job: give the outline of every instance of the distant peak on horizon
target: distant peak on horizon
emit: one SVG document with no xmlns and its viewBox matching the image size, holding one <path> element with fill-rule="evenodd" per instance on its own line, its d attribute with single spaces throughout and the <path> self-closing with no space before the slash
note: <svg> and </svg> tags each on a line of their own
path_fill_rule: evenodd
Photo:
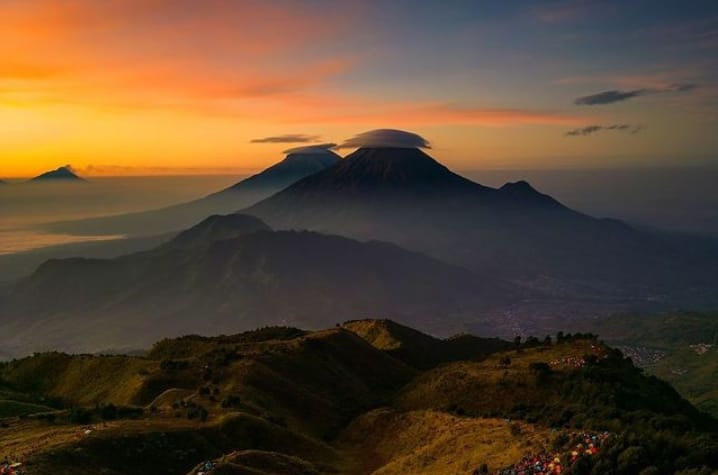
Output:
<svg viewBox="0 0 718 475">
<path fill-rule="evenodd" d="M 75 181 L 85 181 L 84 179 L 78 176 L 70 165 L 66 165 L 57 168 L 57 169 L 45 172 L 31 179 L 30 181 L 62 180 Z"/>
<path fill-rule="evenodd" d="M 377 129 L 361 133 L 345 141 L 336 147 L 339 149 L 346 148 L 398 148 L 421 149 L 430 149 L 431 146 L 428 140 L 421 136 L 411 132 L 394 129 Z"/>
</svg>

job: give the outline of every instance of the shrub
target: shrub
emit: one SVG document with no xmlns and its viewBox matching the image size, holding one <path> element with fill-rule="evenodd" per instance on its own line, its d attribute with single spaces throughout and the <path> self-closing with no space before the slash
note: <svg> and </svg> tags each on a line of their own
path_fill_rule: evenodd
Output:
<svg viewBox="0 0 718 475">
<path fill-rule="evenodd" d="M 103 420 L 112 420 L 117 419 L 118 412 L 116 407 L 112 404 L 104 405 L 100 410 L 100 415 Z"/>
<path fill-rule="evenodd" d="M 234 395 L 230 395 L 225 398 L 221 401 L 221 407 L 224 408 L 234 408 L 239 406 L 241 402 L 241 400 L 239 396 Z"/>
</svg>

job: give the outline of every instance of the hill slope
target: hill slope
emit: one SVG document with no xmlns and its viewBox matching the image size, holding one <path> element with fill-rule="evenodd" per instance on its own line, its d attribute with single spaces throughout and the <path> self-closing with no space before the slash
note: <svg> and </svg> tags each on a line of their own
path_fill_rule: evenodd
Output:
<svg viewBox="0 0 718 475">
<path fill-rule="evenodd" d="M 592 331 L 600 331 L 602 337 L 611 344 L 619 348 L 639 366 L 673 384 L 680 393 L 699 408 L 718 417 L 718 315 L 711 313 L 671 313 L 663 315 L 639 314 L 623 314 L 600 320 L 592 325 L 588 324 L 584 325 L 582 331 L 593 325 Z"/>
<path fill-rule="evenodd" d="M 289 324 L 317 329 L 350 318 L 367 315 L 388 315 L 428 330 L 459 331 L 464 320 L 475 318 L 519 294 L 512 287 L 387 243 L 373 242 L 363 243 L 345 238 L 308 232 L 268 231 L 254 218 L 231 215 L 211 218 L 156 249 L 111 260 L 85 259 L 52 260 L 44 264 L 30 277 L 8 288 L 0 300 L 1 341 L 6 352 L 25 354 L 38 349 L 97 351 L 113 348 L 140 348 L 161 337 L 201 332 L 211 334 L 239 331 L 266 324 Z"/>
<path fill-rule="evenodd" d="M 644 375 L 618 353 L 585 336 L 565 338 L 556 344 L 527 344 L 491 355 L 481 361 L 458 361 L 419 373 L 350 331 L 340 328 L 314 332 L 278 327 L 213 338 L 194 336 L 162 340 L 144 357 L 43 354 L 0 365 L 0 382 L 16 394 L 26 393 L 55 400 L 60 407 L 54 413 L 2 420 L 0 446 L 22 458 L 32 474 L 110 474 L 197 473 L 210 466 L 211 473 L 363 474 L 438 473 L 490 473 L 535 458 L 558 458 L 567 473 L 667 474 L 708 472 L 718 467 L 715 420 L 698 412 L 663 382 Z M 586 440 L 596 440 L 595 452 L 572 459 L 571 451 Z"/>
<path fill-rule="evenodd" d="M 460 335 L 444 340 L 433 337 L 411 328 L 397 323 L 392 320 L 355 320 L 346 322 L 341 326 L 355 333 L 370 343 L 375 347 L 416 368 L 423 369 L 430 368 L 445 362 L 478 358 L 508 347 L 509 343 L 496 338 L 481 338 L 470 335 Z"/>
</svg>

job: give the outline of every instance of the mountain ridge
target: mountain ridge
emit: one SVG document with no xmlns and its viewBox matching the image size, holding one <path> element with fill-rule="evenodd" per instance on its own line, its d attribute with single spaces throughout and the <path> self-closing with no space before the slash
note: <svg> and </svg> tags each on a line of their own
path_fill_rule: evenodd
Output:
<svg viewBox="0 0 718 475">
<path fill-rule="evenodd" d="M 194 332 L 217 333 L 240 330 L 259 325 L 292 323 L 312 328 L 366 315 L 388 315 L 427 329 L 449 331 L 463 328 L 463 319 L 477 319 L 497 306 L 524 294 L 519 288 L 415 252 L 405 250 L 394 244 L 376 241 L 366 242 L 308 231 L 274 231 L 253 217 L 230 215 L 209 218 L 173 240 L 154 249 L 109 260 L 77 258 L 47 261 L 31 276 L 6 289 L 0 297 L 4 348 L 28 351 L 49 348 L 95 351 L 147 342 L 153 338 Z"/>
</svg>

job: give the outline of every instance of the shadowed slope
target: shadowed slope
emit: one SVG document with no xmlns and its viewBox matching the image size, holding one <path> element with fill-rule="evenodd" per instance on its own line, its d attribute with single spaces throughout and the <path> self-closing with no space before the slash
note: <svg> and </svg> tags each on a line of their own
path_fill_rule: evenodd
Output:
<svg viewBox="0 0 718 475">
<path fill-rule="evenodd" d="M 471 319 L 518 295 L 513 287 L 387 243 L 373 242 L 363 243 L 345 238 L 308 232 L 269 232 L 254 218 L 232 215 L 210 218 L 171 242 L 154 250 L 110 260 L 72 259 L 47 261 L 30 277 L 9 288 L 0 299 L 2 340 L 5 350 L 25 353 L 40 349 L 95 351 L 111 348 L 141 347 L 160 337 L 200 332 L 210 334 L 239 331 L 266 324 L 288 324 L 316 328 L 362 315 L 388 315 L 429 330 L 458 331 L 464 319 Z"/>
<path fill-rule="evenodd" d="M 450 361 L 478 358 L 508 347 L 509 343 L 496 338 L 481 338 L 469 335 L 460 335 L 444 340 L 436 338 L 390 320 L 355 320 L 346 322 L 342 326 L 362 337 L 375 347 L 416 368 L 425 369 Z"/>
<path fill-rule="evenodd" d="M 258 216 L 276 229 L 307 229 L 365 239 L 381 239 L 483 272 L 489 271 L 532 287 L 544 289 L 560 297 L 627 298 L 645 301 L 675 293 L 697 298 L 696 287 L 710 293 L 708 282 L 715 282 L 718 254 L 691 253 L 682 242 L 637 231 L 620 221 L 596 219 L 571 210 L 522 181 L 494 189 L 477 184 L 455 174 L 418 149 L 361 148 L 334 166 L 300 181 L 277 194 L 249 208 L 245 212 Z"/>
</svg>

